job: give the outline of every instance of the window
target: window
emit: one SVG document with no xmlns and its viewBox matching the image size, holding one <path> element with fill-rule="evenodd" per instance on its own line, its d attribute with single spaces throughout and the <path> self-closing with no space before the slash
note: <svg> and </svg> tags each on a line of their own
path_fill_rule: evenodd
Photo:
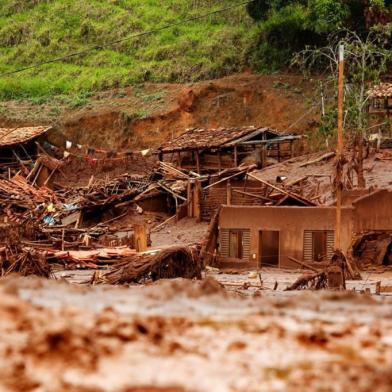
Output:
<svg viewBox="0 0 392 392">
<path fill-rule="evenodd" d="M 250 247 L 250 229 L 230 229 L 220 228 L 220 255 L 224 257 L 236 259 L 240 259 L 245 261 L 249 261 Z"/>
<path fill-rule="evenodd" d="M 314 231 L 316 232 L 312 232 L 313 254 L 313 260 L 316 261 L 322 261 L 327 255 L 327 232 L 325 231 Z"/>
<path fill-rule="evenodd" d="M 332 256 L 334 248 L 334 231 L 330 230 L 315 230 L 317 231 L 306 230 L 304 233 L 304 261 L 310 262 L 315 261 L 319 262 L 325 259 L 330 259 Z"/>
<path fill-rule="evenodd" d="M 243 255 L 243 232 L 240 230 L 230 230 L 229 243 L 229 257 L 232 258 L 242 259 Z"/>
</svg>

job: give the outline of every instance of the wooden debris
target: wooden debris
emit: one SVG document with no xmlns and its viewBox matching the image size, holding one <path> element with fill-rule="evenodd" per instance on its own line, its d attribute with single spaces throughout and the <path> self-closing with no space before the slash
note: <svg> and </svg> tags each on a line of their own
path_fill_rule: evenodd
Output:
<svg viewBox="0 0 392 392">
<path fill-rule="evenodd" d="M 328 278 L 326 272 L 319 272 L 321 273 L 316 273 L 303 275 L 297 279 L 294 283 L 285 289 L 285 291 L 300 290 L 310 289 L 313 290 L 319 290 L 328 288 Z"/>
<path fill-rule="evenodd" d="M 52 277 L 52 270 L 47 261 L 45 254 L 29 248 L 23 248 L 19 245 L 13 246 L 8 245 L 4 247 L 0 248 L 0 276 L 6 276 L 12 273 L 16 273 L 25 276 L 35 275 L 38 276 L 48 278 Z"/>
<path fill-rule="evenodd" d="M 305 268 L 310 270 L 316 273 L 317 273 L 321 272 L 317 269 L 302 261 L 300 261 L 296 259 L 293 257 L 289 257 L 289 261 L 290 260 Z"/>
<path fill-rule="evenodd" d="M 303 163 L 298 166 L 299 167 L 303 167 L 311 165 L 317 163 L 321 162 L 321 161 L 329 159 L 335 156 L 336 155 L 335 152 L 331 152 L 324 154 L 317 158 Z"/>
<path fill-rule="evenodd" d="M 118 264 L 114 270 L 108 273 L 103 276 L 103 283 L 116 284 L 135 283 L 139 283 L 146 280 L 150 280 L 155 281 L 161 279 L 171 279 L 180 277 L 191 279 L 196 278 L 201 279 L 202 265 L 195 249 L 182 246 L 174 246 L 160 251 L 157 253 L 145 253 L 137 254 L 129 258 L 120 264 Z"/>
</svg>

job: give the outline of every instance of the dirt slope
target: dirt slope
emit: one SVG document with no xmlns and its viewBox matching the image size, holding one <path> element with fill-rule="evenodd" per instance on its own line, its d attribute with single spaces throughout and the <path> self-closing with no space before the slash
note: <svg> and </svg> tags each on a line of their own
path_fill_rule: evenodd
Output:
<svg viewBox="0 0 392 392">
<path fill-rule="evenodd" d="M 71 109 L 64 106 L 43 105 L 39 106 L 18 102 L 9 102 L 2 105 L 0 120 L 1 126 L 11 126 L 22 124 L 52 123 L 61 134 L 77 143 L 109 149 L 128 149 L 156 147 L 165 140 L 181 133 L 188 127 L 197 127 L 241 126 L 245 125 L 270 126 L 284 131 L 304 115 L 315 102 L 314 91 L 314 82 L 297 75 L 281 75 L 267 76 L 247 74 L 240 74 L 221 79 L 187 85 L 169 84 L 149 84 L 131 88 L 107 91 L 91 98 L 83 108 Z M 317 108 L 289 129 L 301 132 L 311 132 L 317 118 Z"/>
</svg>

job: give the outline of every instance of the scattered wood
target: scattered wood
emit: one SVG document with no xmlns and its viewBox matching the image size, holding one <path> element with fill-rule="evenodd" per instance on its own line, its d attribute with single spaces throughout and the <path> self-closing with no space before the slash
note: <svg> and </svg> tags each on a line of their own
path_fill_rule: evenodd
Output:
<svg viewBox="0 0 392 392">
<path fill-rule="evenodd" d="M 285 190 L 275 186 L 264 180 L 263 180 L 256 176 L 251 173 L 247 173 L 247 177 L 248 176 L 273 189 L 296 200 L 305 205 L 312 206 L 316 206 L 316 204 L 309 200 L 299 195 L 292 192 L 289 192 Z"/>
</svg>

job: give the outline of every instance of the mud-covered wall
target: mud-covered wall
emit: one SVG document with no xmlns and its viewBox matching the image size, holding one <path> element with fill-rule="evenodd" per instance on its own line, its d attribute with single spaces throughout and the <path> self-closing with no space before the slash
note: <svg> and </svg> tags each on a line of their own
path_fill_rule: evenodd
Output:
<svg viewBox="0 0 392 392">
<path fill-rule="evenodd" d="M 219 228 L 236 229 L 250 229 L 251 233 L 250 244 L 250 259 L 256 264 L 260 258 L 259 249 L 259 232 L 263 230 L 280 231 L 280 244 L 279 248 L 280 258 L 280 267 L 297 267 L 297 265 L 289 260 L 290 256 L 303 261 L 303 256 L 304 230 L 335 230 L 336 211 L 335 207 L 266 207 L 224 206 L 221 211 L 219 224 Z M 352 220 L 353 208 L 345 206 L 342 210 L 342 236 L 341 238 L 343 251 L 347 251 L 350 247 L 352 235 Z"/>
<path fill-rule="evenodd" d="M 379 190 L 368 196 L 364 196 L 353 203 L 355 210 L 354 232 L 358 233 L 375 230 L 383 230 L 387 231 L 392 230 L 392 192 L 387 190 Z"/>
</svg>

